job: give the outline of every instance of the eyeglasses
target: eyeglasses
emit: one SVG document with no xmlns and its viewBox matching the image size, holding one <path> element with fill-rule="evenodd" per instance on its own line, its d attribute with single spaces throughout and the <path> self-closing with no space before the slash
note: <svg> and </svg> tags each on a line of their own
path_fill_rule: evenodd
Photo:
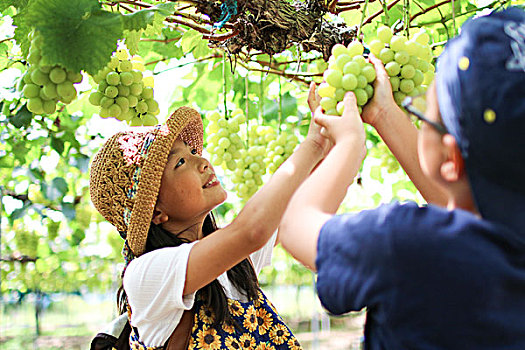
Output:
<svg viewBox="0 0 525 350">
<path fill-rule="evenodd" d="M 408 96 L 402 101 L 402 105 L 408 112 L 416 117 L 416 118 L 425 122 L 432 126 L 438 132 L 443 135 L 448 133 L 447 129 L 443 125 L 436 122 L 432 121 L 425 117 L 424 113 L 420 110 L 426 110 L 426 102 L 423 95 L 416 96 Z"/>
</svg>

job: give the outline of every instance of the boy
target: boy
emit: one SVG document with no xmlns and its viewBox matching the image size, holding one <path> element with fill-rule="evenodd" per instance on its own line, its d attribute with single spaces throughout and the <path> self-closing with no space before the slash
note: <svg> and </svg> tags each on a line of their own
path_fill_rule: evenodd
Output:
<svg viewBox="0 0 525 350">
<path fill-rule="evenodd" d="M 315 118 L 332 142 L 346 147 L 334 147 L 312 176 L 299 188 L 288 207 L 280 227 L 283 246 L 297 259 L 318 273 L 317 288 L 321 302 L 331 313 L 340 314 L 366 307 L 365 349 L 525 349 L 525 180 L 525 12 L 517 7 L 468 21 L 459 36 L 449 42 L 439 61 L 436 83 L 428 89 L 426 114 L 420 114 L 408 103 L 407 109 L 424 121 L 418 134 L 416 155 L 414 138 L 404 139 L 402 135 L 413 135 L 409 130 L 399 133 L 396 140 L 396 128 L 386 129 L 378 119 L 374 125 L 419 188 L 425 185 L 424 197 L 439 203 L 446 196 L 446 207 L 392 203 L 354 214 L 334 216 L 362 161 L 364 144 L 362 127 L 352 93 L 345 97 L 345 110 L 342 117 L 325 116 L 318 108 Z M 392 96 L 381 95 L 381 76 L 385 78 L 384 68 L 375 60 L 378 77 L 376 96 L 362 118 L 368 122 L 376 118 L 370 110 L 381 111 L 392 104 Z M 381 115 L 402 130 L 405 121 L 399 120 L 399 111 L 393 110 Z M 419 160 L 420 168 L 414 165 L 414 159 Z"/>
</svg>

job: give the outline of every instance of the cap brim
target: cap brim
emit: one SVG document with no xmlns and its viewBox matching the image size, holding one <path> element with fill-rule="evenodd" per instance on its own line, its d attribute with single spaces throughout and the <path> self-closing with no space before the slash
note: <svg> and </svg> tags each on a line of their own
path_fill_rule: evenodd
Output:
<svg viewBox="0 0 525 350">
<path fill-rule="evenodd" d="M 158 127 L 153 131 L 154 139 L 148 150 L 148 154 L 141 169 L 139 179 L 139 184 L 131 214 L 127 237 L 128 243 L 134 255 L 139 256 L 144 253 L 147 237 L 159 191 L 163 172 L 167 162 L 167 158 L 174 141 L 179 137 L 193 147 L 197 149 L 198 153 L 202 155 L 203 143 L 203 126 L 200 114 L 194 109 L 187 107 L 181 107 L 174 112 L 168 119 L 165 124 Z"/>
</svg>

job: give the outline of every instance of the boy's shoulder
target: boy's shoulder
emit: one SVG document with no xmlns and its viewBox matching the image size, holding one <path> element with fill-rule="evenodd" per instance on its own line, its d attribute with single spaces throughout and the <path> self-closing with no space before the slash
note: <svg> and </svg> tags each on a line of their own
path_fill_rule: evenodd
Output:
<svg viewBox="0 0 525 350">
<path fill-rule="evenodd" d="M 384 228 L 396 236 L 406 236 L 413 239 L 419 236 L 424 237 L 431 235 L 436 238 L 441 236 L 449 238 L 453 236 L 469 236 L 472 234 L 499 234 L 507 231 L 505 228 L 496 223 L 483 219 L 471 212 L 461 209 L 449 209 L 431 204 L 427 205 L 419 205 L 413 202 L 400 203 L 398 202 L 388 203 L 377 208 L 380 216 L 385 217 L 380 229 Z"/>
<path fill-rule="evenodd" d="M 421 206 L 412 202 L 402 203 L 395 202 L 387 204 L 383 204 L 376 208 L 348 214 L 336 215 L 326 222 L 321 229 L 318 241 L 318 252 L 329 252 L 334 249 L 351 250 L 358 246 L 363 251 L 369 251 L 371 255 L 383 254 L 388 251 L 391 255 L 410 256 L 414 257 L 429 251 L 441 251 L 442 249 L 462 251 L 469 246 L 487 247 L 488 250 L 511 246 L 522 252 L 525 248 L 525 239 L 515 232 L 511 231 L 505 226 L 492 221 L 485 220 L 468 211 L 459 209 L 451 210 L 433 205 Z"/>
<path fill-rule="evenodd" d="M 401 239 L 405 237 L 415 240 L 433 235 L 434 239 L 440 236 L 463 235 L 472 232 L 499 232 L 503 229 L 497 224 L 482 219 L 467 211 L 459 209 L 452 210 L 432 205 L 421 206 L 414 202 L 394 202 L 383 204 L 373 209 L 368 209 L 355 213 L 336 215 L 325 224 L 322 229 L 325 233 L 340 234 L 342 239 L 347 239 L 348 231 L 358 235 L 361 233 L 383 239 Z"/>
<path fill-rule="evenodd" d="M 419 206 L 415 203 L 393 203 L 376 208 L 383 220 L 377 220 L 377 226 L 369 225 L 369 232 L 377 239 L 384 240 L 397 257 L 411 257 L 417 260 L 428 254 L 442 254 L 446 251 L 448 255 L 466 256 L 470 254 L 474 256 L 482 252 L 485 257 L 489 255 L 493 257 L 508 254 L 508 250 L 524 252 L 525 246 L 525 241 L 520 234 L 497 222 L 484 219 L 468 211 L 460 209 L 449 209 L 432 205 Z"/>
</svg>

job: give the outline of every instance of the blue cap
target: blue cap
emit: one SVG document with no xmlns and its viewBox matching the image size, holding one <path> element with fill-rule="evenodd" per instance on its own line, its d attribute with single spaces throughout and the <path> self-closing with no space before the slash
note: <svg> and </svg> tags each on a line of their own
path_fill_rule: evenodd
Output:
<svg viewBox="0 0 525 350">
<path fill-rule="evenodd" d="M 513 7 L 469 20 L 462 26 L 460 35 L 448 42 L 444 51 L 438 60 L 438 68 L 436 76 L 436 85 L 439 107 L 443 122 L 449 131 L 455 138 L 462 153 L 476 206 L 483 218 L 501 223 L 519 232 L 525 232 L 525 12 L 522 8 Z"/>
</svg>

